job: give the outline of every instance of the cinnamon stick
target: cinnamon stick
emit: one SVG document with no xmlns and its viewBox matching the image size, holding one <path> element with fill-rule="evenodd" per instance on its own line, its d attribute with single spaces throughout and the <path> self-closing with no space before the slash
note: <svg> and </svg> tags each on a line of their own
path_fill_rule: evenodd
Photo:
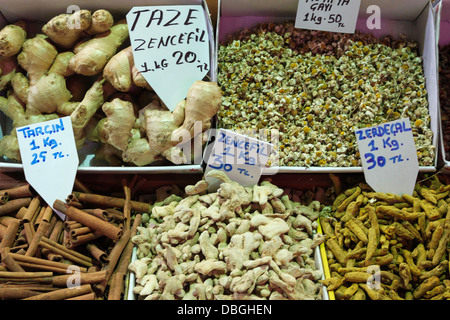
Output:
<svg viewBox="0 0 450 320">
<path fill-rule="evenodd" d="M 29 197 L 27 198 L 22 198 L 10 200 L 4 204 L 0 206 L 0 216 L 10 214 L 14 212 L 19 211 L 20 208 L 29 206 L 33 198 Z"/>
<path fill-rule="evenodd" d="M 106 278 L 106 271 L 99 271 L 97 272 L 93 272 L 81 273 L 77 275 L 77 280 L 79 280 L 81 285 L 86 284 L 91 284 L 98 283 L 102 281 Z M 67 275 L 63 275 L 55 276 L 52 279 L 52 284 L 57 287 L 63 287 L 68 286 L 68 281 L 74 276 L 71 274 Z"/>
<path fill-rule="evenodd" d="M 62 300 L 79 296 L 91 293 L 93 292 L 90 284 L 85 284 L 87 285 L 82 285 L 77 287 L 61 289 L 50 292 L 44 293 L 26 298 L 23 300 Z"/>
<path fill-rule="evenodd" d="M 15 218 L 22 220 L 25 215 L 25 214 L 27 211 L 27 207 L 30 204 L 26 204 L 28 205 L 26 206 L 21 207 L 17 212 L 15 215 Z M 30 203 L 31 203 L 31 198 L 28 199 L 30 199 Z"/>
<path fill-rule="evenodd" d="M 71 261 L 83 266 L 90 267 L 92 266 L 92 259 L 80 253 L 73 250 L 69 249 L 62 245 L 56 242 L 45 237 L 41 237 L 40 245 L 58 254 Z"/>
<path fill-rule="evenodd" d="M 122 221 L 124 220 L 124 216 L 123 212 L 120 211 L 116 209 L 112 208 L 107 208 L 106 210 L 107 214 L 110 218 L 118 221 Z"/>
<path fill-rule="evenodd" d="M 120 239 L 123 233 L 121 229 L 108 222 L 91 215 L 81 210 L 74 207 L 70 206 L 59 200 L 54 201 L 54 208 L 72 219 L 77 221 L 90 228 L 98 232 L 111 239 L 116 241 Z"/>
<path fill-rule="evenodd" d="M 78 201 L 78 200 L 73 193 L 69 195 L 66 200 L 66 203 L 71 206 L 82 209 L 84 207 L 82 203 Z"/>
<path fill-rule="evenodd" d="M 42 266 L 42 269 L 50 269 L 48 268 L 44 268 L 44 266 L 48 267 L 52 267 L 59 271 L 63 270 L 67 270 L 67 268 L 71 266 L 70 265 L 63 263 L 54 261 L 50 261 L 46 259 L 37 258 L 35 257 L 31 257 L 15 253 L 10 253 L 14 259 L 15 260 L 20 264 L 23 262 L 23 264 L 29 266 L 33 265 L 34 267 L 39 268 L 39 266 Z M 82 272 L 86 272 L 87 270 L 86 268 L 80 267 L 80 271 Z"/>
<path fill-rule="evenodd" d="M 124 196 L 125 195 L 123 210 L 123 214 L 125 223 L 125 227 L 127 230 L 130 229 L 131 225 L 131 192 L 130 188 L 127 184 L 125 178 L 123 181 Z"/>
<path fill-rule="evenodd" d="M 124 281 L 128 270 L 128 266 L 131 260 L 133 249 L 134 244 L 130 241 L 128 241 L 121 255 L 116 268 L 111 278 L 108 296 L 108 300 L 120 300 L 121 295 L 124 288 Z M 132 227 L 130 233 L 130 239 L 137 234 L 137 227 L 141 224 L 141 220 L 142 216 L 139 214 L 137 214 L 134 219 Z"/>
<path fill-rule="evenodd" d="M 131 234 L 131 230 L 125 230 L 123 236 L 117 241 L 115 245 L 111 251 L 108 257 L 109 263 L 102 268 L 102 270 L 106 270 L 107 274 L 106 279 L 95 287 L 103 294 L 110 279 L 119 260 L 122 253 L 130 239 Z"/>
<path fill-rule="evenodd" d="M 33 238 L 34 238 L 35 231 L 33 225 L 30 223 L 32 222 L 24 222 L 23 225 L 23 229 L 25 233 L 26 242 L 29 244 L 31 243 Z"/>
<path fill-rule="evenodd" d="M 113 197 L 96 194 L 76 192 L 73 192 L 73 194 L 79 201 L 83 203 L 87 203 L 101 207 L 115 207 L 124 208 L 125 201 L 123 198 Z M 135 201 L 130 201 L 131 210 L 136 211 L 140 213 L 149 213 L 151 209 L 151 205 L 147 203 Z"/>
<path fill-rule="evenodd" d="M 95 292 L 92 292 L 87 294 L 74 297 L 65 299 L 66 300 L 95 300 L 96 298 Z"/>
<path fill-rule="evenodd" d="M 102 250 L 96 245 L 92 243 L 88 243 L 90 244 L 87 244 L 86 248 L 95 259 L 103 264 L 106 264 L 108 261 L 108 257 L 107 253 Z"/>
<path fill-rule="evenodd" d="M 97 239 L 103 236 L 99 233 L 95 233 L 91 232 L 91 233 L 81 235 L 67 239 L 66 238 L 66 242 L 65 246 L 70 249 L 73 249 L 79 246 Z"/>
<path fill-rule="evenodd" d="M 108 296 L 108 300 L 120 300 L 124 288 L 123 287 L 124 279 L 126 274 L 120 273 L 121 272 L 117 272 L 112 275 L 109 288 Z"/>
<path fill-rule="evenodd" d="M 107 210 L 106 210 L 98 208 L 94 209 L 83 209 L 83 211 L 84 211 L 99 218 L 109 222 L 113 221 L 113 217 L 111 216 Z"/>
<path fill-rule="evenodd" d="M 77 221 L 73 221 L 74 220 L 70 221 L 64 221 L 64 229 L 66 230 L 70 230 L 75 228 L 79 228 L 83 227 L 83 224 L 82 224 Z"/>
<path fill-rule="evenodd" d="M 8 254 L 6 254 L 6 255 L 2 257 L 2 261 L 3 265 L 5 265 L 8 270 L 14 272 L 25 272 L 25 270 Z"/>
<path fill-rule="evenodd" d="M 76 237 L 80 235 L 84 235 L 85 234 L 90 233 L 93 231 L 88 227 L 81 227 L 79 228 L 75 228 L 70 230 L 69 235 L 72 237 Z"/>
<path fill-rule="evenodd" d="M 4 271 L 0 272 L 0 277 L 2 278 L 17 279 L 28 279 L 37 278 L 52 277 L 54 273 L 50 272 L 13 272 L 9 271 L 3 272 Z"/>
<path fill-rule="evenodd" d="M 59 219 L 58 219 L 55 224 L 50 234 L 47 238 L 56 242 L 59 238 L 62 232 L 63 228 L 63 222 Z M 54 261 L 61 261 L 63 257 L 43 247 L 42 251 L 43 255 L 49 260 Z"/>
<path fill-rule="evenodd" d="M 134 244 L 130 241 L 129 241 L 126 246 L 121 256 L 116 269 L 117 272 L 126 273 L 127 273 L 129 263 L 130 263 L 132 255 Z M 137 234 L 137 227 L 140 226 L 142 217 L 140 214 L 137 214 L 134 219 L 131 231 L 130 238 L 130 239 L 135 235 Z"/>
<path fill-rule="evenodd" d="M 9 283 L 7 284 L 0 284 L 0 288 L 15 288 L 19 289 L 35 291 L 44 292 L 53 291 L 58 289 L 60 288 L 55 288 L 52 284 L 48 283 Z M 36 279 L 41 279 L 39 278 L 33 278 Z"/>
<path fill-rule="evenodd" d="M 22 299 L 31 297 L 36 296 L 40 294 L 40 292 L 29 290 L 17 288 L 0 288 L 0 299 Z"/>
<path fill-rule="evenodd" d="M 10 200 L 13 199 L 22 198 L 33 197 L 33 193 L 29 184 L 24 184 L 24 185 L 2 190 L 0 191 L 0 195 L 7 195 Z"/>
<path fill-rule="evenodd" d="M 42 237 L 44 237 L 47 231 L 50 226 L 50 223 L 42 220 L 34 235 L 32 240 L 29 244 L 29 246 L 25 254 L 27 256 L 34 256 L 37 250 Z"/>
<path fill-rule="evenodd" d="M 43 215 L 45 210 L 45 206 L 41 207 L 40 207 L 33 221 L 34 230 L 35 229 L 37 229 L 41 220 L 42 220 Z"/>
<path fill-rule="evenodd" d="M 22 219 L 23 222 L 31 222 L 37 213 L 41 203 L 39 196 L 35 196 L 31 201 L 23 218 Z"/>
<path fill-rule="evenodd" d="M 15 218 L 17 217 L 9 216 L 4 216 L 0 217 L 0 224 L 6 227 L 7 227 L 12 220 L 15 220 L 20 221 L 20 219 Z"/>
<path fill-rule="evenodd" d="M 13 244 L 17 236 L 18 231 L 20 226 L 20 222 L 19 220 L 15 220 L 10 222 L 7 228 L 4 236 L 1 242 L 0 243 L 0 248 L 11 247 Z"/>
<path fill-rule="evenodd" d="M 13 259 L 11 255 L 9 255 L 10 251 L 10 247 L 6 247 L 1 249 L 0 250 L 2 264 L 10 271 L 15 272 L 25 272 L 25 270 Z"/>
<path fill-rule="evenodd" d="M 44 221 L 50 222 L 51 219 L 53 215 L 53 209 L 49 206 L 47 205 L 43 214 L 42 219 Z"/>
<path fill-rule="evenodd" d="M 36 270 L 53 272 L 61 274 L 66 274 L 69 267 L 69 265 L 65 264 L 65 266 L 59 267 L 54 266 L 45 264 L 40 264 L 31 262 L 17 261 L 19 265 L 27 270 Z"/>
</svg>

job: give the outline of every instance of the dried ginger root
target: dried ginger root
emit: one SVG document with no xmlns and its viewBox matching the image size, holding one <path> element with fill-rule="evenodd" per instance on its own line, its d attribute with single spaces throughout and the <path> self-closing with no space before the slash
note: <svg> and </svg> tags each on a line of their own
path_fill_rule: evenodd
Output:
<svg viewBox="0 0 450 320">
<path fill-rule="evenodd" d="M 449 275 L 449 253 L 447 248 L 450 242 L 450 212 L 448 187 L 443 184 L 435 177 L 429 185 L 417 184 L 413 195 L 400 196 L 369 191 L 359 186 L 345 191 L 337 196 L 333 207 L 336 211 L 328 218 L 321 218 L 321 225 L 326 239 L 327 255 L 332 277 L 321 281 L 327 288 L 334 291 L 337 299 L 391 299 L 395 300 L 408 299 L 447 299 L 450 295 L 450 288 L 444 284 Z M 380 287 L 369 285 L 367 278 L 372 276 L 370 267 L 379 267 L 381 280 Z M 358 201 L 354 193 L 360 193 L 363 197 L 355 210 L 347 210 Z M 356 291 L 355 283 L 360 287 Z"/>
<path fill-rule="evenodd" d="M 223 172 L 212 170 L 208 174 L 223 181 L 216 193 L 205 193 L 204 182 L 186 187 L 190 194 L 182 197 L 166 195 L 167 201 L 159 201 L 153 208 L 146 226 L 139 227 L 138 234 L 131 240 L 137 248 L 137 260 L 130 263 L 129 270 L 136 274 L 136 283 L 133 291 L 139 299 L 196 299 L 200 300 L 289 299 L 293 300 L 310 299 L 322 299 L 322 290 L 318 281 L 322 276 L 322 272 L 316 269 L 314 258 L 314 250 L 325 238 L 315 232 L 317 215 L 311 221 L 314 233 L 309 234 L 302 224 L 295 228 L 292 223 L 300 213 L 302 205 L 285 197 L 284 202 L 292 208 L 278 213 L 268 212 L 263 215 L 259 201 L 254 202 L 254 193 L 259 194 L 258 188 L 240 188 L 246 193 L 244 199 L 240 199 L 237 193 L 223 192 L 222 188 L 239 188 L 237 184 L 226 177 Z M 272 184 L 273 193 L 266 193 L 267 203 L 276 202 L 285 192 Z M 176 292 L 164 293 L 167 280 L 176 277 Z M 271 239 L 266 239 L 260 231 L 260 226 L 269 226 L 274 235 Z M 295 230 L 298 237 L 294 238 L 289 235 L 289 230 Z M 226 206 L 226 214 L 220 215 L 222 206 Z M 210 211 L 210 207 L 214 207 L 215 216 Z M 232 205 L 227 201 L 233 199 Z M 142 265 L 147 267 L 146 273 Z"/>
</svg>

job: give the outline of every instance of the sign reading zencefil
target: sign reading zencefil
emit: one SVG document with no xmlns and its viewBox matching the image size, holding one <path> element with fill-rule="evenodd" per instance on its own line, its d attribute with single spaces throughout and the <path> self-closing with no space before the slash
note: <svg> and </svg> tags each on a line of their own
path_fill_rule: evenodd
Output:
<svg viewBox="0 0 450 320">
<path fill-rule="evenodd" d="M 169 109 L 173 111 L 177 103 L 185 99 L 188 89 L 195 81 L 203 79 L 210 69 L 210 54 L 209 39 L 204 11 L 202 5 L 176 5 L 174 6 L 156 6 L 134 7 L 126 16 L 128 25 L 135 64 L 138 70 Z"/>
<path fill-rule="evenodd" d="M 273 144 L 243 135 L 224 129 L 220 129 L 213 145 L 209 148 L 211 151 L 208 157 L 207 164 L 205 171 L 205 175 L 212 170 L 220 170 L 225 172 L 230 179 L 237 182 L 246 187 L 251 187 L 258 183 L 264 167 L 269 159 L 269 156 L 273 148 Z M 206 179 L 212 186 L 215 179 L 206 177 Z"/>
<path fill-rule="evenodd" d="M 64 200 L 73 190 L 79 160 L 77 151 L 70 117 L 65 117 L 16 128 L 17 135 L 25 178 L 28 182 L 51 208 L 56 200 Z M 56 210 L 53 210 L 63 219 L 65 218 L 64 214 Z"/>
</svg>

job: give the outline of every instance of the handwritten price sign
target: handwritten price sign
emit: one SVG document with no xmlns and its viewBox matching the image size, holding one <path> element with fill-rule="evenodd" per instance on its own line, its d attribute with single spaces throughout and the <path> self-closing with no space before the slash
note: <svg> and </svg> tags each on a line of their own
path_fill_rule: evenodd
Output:
<svg viewBox="0 0 450 320">
<path fill-rule="evenodd" d="M 190 86 L 197 80 L 202 80 L 210 68 L 210 47 L 205 14 L 201 5 L 188 6 L 183 5 L 175 6 L 158 6 L 134 7 L 126 16 L 129 29 L 135 64 L 139 71 L 170 110 L 173 111 L 177 103 L 184 99 Z"/>
<path fill-rule="evenodd" d="M 361 0 L 299 0 L 295 25 L 296 28 L 308 29 L 324 31 L 348 33 L 354 33 L 355 31 Z"/>
<path fill-rule="evenodd" d="M 26 126 L 20 127 L 16 129 L 25 177 L 26 179 L 40 195 L 48 205 L 53 206 L 54 201 L 58 199 L 65 199 L 72 191 L 79 161 L 72 128 L 70 117 L 66 117 L 57 119 Z M 62 213 L 56 212 L 62 217 Z"/>
<path fill-rule="evenodd" d="M 416 149 L 409 119 L 406 118 L 368 128 L 355 130 L 359 150 L 363 166 L 365 178 L 368 184 L 376 191 L 401 195 L 404 194 L 412 194 L 416 181 L 419 168 Z"/>
<path fill-rule="evenodd" d="M 220 129 L 212 147 L 207 163 L 205 174 L 211 170 L 221 170 L 225 172 L 229 178 L 240 183 L 242 186 L 254 186 L 259 180 L 263 168 L 267 162 L 273 146 L 271 143 L 252 138 L 224 129 Z"/>
</svg>

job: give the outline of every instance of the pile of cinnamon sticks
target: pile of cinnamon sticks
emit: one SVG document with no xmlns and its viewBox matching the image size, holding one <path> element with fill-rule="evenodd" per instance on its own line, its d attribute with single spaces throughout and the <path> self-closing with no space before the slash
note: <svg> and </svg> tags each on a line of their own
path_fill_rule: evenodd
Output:
<svg viewBox="0 0 450 320">
<path fill-rule="evenodd" d="M 107 300 L 121 300 L 126 289 L 126 277 L 132 254 L 133 245 L 130 240 L 136 233 L 141 221 L 141 214 L 151 211 L 151 205 L 143 202 L 133 201 L 131 190 L 133 186 L 124 179 L 122 183 L 123 195 L 115 197 L 92 193 L 88 188 L 76 181 L 73 193 L 64 200 L 56 200 L 52 207 L 64 215 L 64 220 L 35 193 L 27 183 L 0 191 L 0 300 L 9 299 L 42 300 Z"/>
</svg>

